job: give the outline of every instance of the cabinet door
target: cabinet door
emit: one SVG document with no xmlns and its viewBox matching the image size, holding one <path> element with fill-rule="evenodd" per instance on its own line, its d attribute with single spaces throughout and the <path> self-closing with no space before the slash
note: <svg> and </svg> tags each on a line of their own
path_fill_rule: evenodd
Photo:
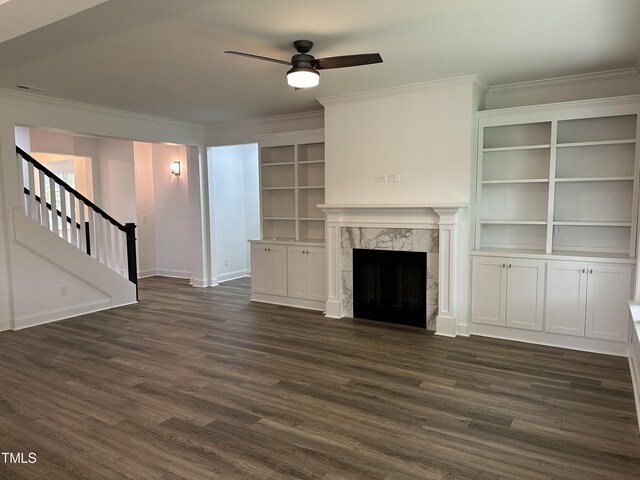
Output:
<svg viewBox="0 0 640 480">
<path fill-rule="evenodd" d="M 268 293 L 267 274 L 267 248 L 265 245 L 252 243 L 251 250 L 251 286 L 252 292 L 259 293 Z"/>
<path fill-rule="evenodd" d="M 288 296 L 298 298 L 306 298 L 306 269 L 307 271 L 305 248 L 297 246 L 290 246 L 288 249 L 287 269 L 288 275 Z"/>
<path fill-rule="evenodd" d="M 306 249 L 307 252 L 306 257 L 307 269 L 306 274 L 307 298 L 311 300 L 325 301 L 325 261 L 324 248 L 320 247 L 311 247 Z"/>
<path fill-rule="evenodd" d="M 285 246 L 281 245 L 267 245 L 267 280 L 268 292 L 269 294 L 285 296 L 287 295 L 287 250 Z"/>
<path fill-rule="evenodd" d="M 472 285 L 472 321 L 478 323 L 505 326 L 506 300 L 506 259 L 490 257 L 474 257 L 473 262 Z"/>
<path fill-rule="evenodd" d="M 622 266 L 590 265 L 588 273 L 586 303 L 586 330 L 585 335 L 592 338 L 620 341 L 627 341 L 630 323 L 628 301 L 630 297 L 631 275 L 631 267 Z"/>
<path fill-rule="evenodd" d="M 549 262 L 547 269 L 546 307 L 545 318 L 545 332 L 584 336 L 585 326 L 585 308 L 587 285 L 587 265 L 576 263 Z"/>
<path fill-rule="evenodd" d="M 543 326 L 544 284 L 545 261 L 534 260 L 509 259 L 507 267 L 507 292 L 506 325 L 510 327 L 541 331 Z"/>
</svg>

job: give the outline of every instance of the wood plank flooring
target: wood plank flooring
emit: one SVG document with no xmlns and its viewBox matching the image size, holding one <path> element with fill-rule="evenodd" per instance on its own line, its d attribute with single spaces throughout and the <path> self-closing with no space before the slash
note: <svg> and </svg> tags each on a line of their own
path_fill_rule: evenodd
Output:
<svg viewBox="0 0 640 480">
<path fill-rule="evenodd" d="M 627 359 L 477 337 L 452 339 L 437 337 L 420 330 L 363 321 L 326 319 L 319 313 L 248 302 L 248 280 L 233 281 L 211 289 L 190 288 L 184 281 L 157 277 L 141 281 L 141 302 L 135 305 L 15 332 L 0 333 L 0 452 L 36 452 L 36 464 L 9 464 L 0 455 L 0 479 L 174 479 L 316 479 L 320 480 L 497 479 L 640 479 L 640 441 Z"/>
</svg>

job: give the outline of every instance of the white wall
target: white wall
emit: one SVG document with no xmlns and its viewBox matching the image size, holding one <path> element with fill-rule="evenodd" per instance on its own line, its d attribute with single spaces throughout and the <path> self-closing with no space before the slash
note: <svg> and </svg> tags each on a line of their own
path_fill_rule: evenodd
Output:
<svg viewBox="0 0 640 480">
<path fill-rule="evenodd" d="M 156 274 L 184 278 L 191 278 L 191 227 L 188 182 L 190 171 L 187 164 L 186 147 L 182 146 L 176 146 L 152 144 L 153 170 L 153 179 L 155 214 L 156 252 Z M 180 177 L 170 174 L 171 163 L 176 160 L 181 161 L 182 171 Z"/>
<path fill-rule="evenodd" d="M 136 226 L 138 275 L 142 277 L 154 275 L 157 269 L 156 254 L 156 237 L 153 171 L 152 144 L 141 142 L 133 142 L 134 154 L 136 208 L 137 219 Z"/>
<path fill-rule="evenodd" d="M 211 216 L 211 237 L 213 241 L 213 267 L 214 283 L 244 276 L 250 274 L 250 257 L 248 239 L 259 237 L 259 206 L 257 154 L 257 144 L 209 148 L 209 160 L 210 188 L 211 202 L 210 206 Z"/>
<path fill-rule="evenodd" d="M 470 198 L 470 154 L 472 147 L 473 88 L 475 77 L 462 78 L 321 100 L 325 108 L 325 158 L 326 204 L 417 204 L 468 203 Z M 400 174 L 400 183 L 375 182 L 376 175 Z"/>
<path fill-rule="evenodd" d="M 120 223 L 136 223 L 136 194 L 133 141 L 103 138 L 98 140 L 98 148 L 97 177 L 99 188 L 99 194 L 95 196 L 95 203 Z"/>
</svg>

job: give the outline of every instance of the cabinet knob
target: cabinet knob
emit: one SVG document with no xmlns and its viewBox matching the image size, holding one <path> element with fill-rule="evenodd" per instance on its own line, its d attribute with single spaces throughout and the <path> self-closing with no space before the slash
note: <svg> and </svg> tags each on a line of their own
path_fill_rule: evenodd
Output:
<svg viewBox="0 0 640 480">
<path fill-rule="evenodd" d="M 512 264 L 510 264 L 509 263 L 508 268 L 512 268 Z"/>
<path fill-rule="evenodd" d="M 502 268 L 505 268 L 506 266 L 506 265 L 504 262 L 502 265 Z"/>
<path fill-rule="evenodd" d="M 584 267 L 582 270 L 582 273 L 586 273 L 586 269 Z"/>
<path fill-rule="evenodd" d="M 264 248 L 265 253 L 267 250 L 267 248 Z"/>
<path fill-rule="evenodd" d="M 271 250 L 269 247 L 268 249 L 269 253 Z"/>
<path fill-rule="evenodd" d="M 592 274 L 593 273 L 593 269 L 590 269 L 589 273 Z"/>
</svg>

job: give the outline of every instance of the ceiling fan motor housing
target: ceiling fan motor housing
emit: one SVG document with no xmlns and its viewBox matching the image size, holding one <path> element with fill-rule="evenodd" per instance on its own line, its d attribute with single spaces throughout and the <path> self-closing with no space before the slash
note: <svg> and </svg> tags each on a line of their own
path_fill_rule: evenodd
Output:
<svg viewBox="0 0 640 480">
<path fill-rule="evenodd" d="M 293 44 L 294 48 L 301 54 L 305 54 L 309 52 L 313 46 L 313 42 L 308 40 L 297 40 L 293 42 Z"/>
</svg>

